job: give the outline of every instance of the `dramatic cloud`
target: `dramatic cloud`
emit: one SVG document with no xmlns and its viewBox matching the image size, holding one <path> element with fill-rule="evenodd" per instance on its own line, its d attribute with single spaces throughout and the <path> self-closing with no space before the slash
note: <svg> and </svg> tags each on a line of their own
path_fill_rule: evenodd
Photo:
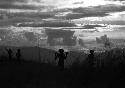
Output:
<svg viewBox="0 0 125 88">
<path fill-rule="evenodd" d="M 108 15 L 110 14 L 98 12 L 91 12 L 89 13 L 76 13 L 68 14 L 66 17 L 66 19 L 77 19 L 87 17 L 103 17 Z"/>
<path fill-rule="evenodd" d="M 0 4 L 0 8 L 5 9 L 34 9 L 34 10 L 38 8 L 39 7 L 32 6 L 22 5 L 20 6 L 9 4 L 4 5 L 6 4 Z"/>
<path fill-rule="evenodd" d="M 85 2 L 82 1 L 80 2 L 75 2 L 72 4 L 83 4 Z"/>
<path fill-rule="evenodd" d="M 72 27 L 77 26 L 73 23 L 66 22 L 62 22 L 54 21 L 56 22 L 46 21 L 42 21 L 44 22 L 41 22 L 37 23 L 39 22 L 26 23 L 22 23 L 17 26 L 19 27 Z"/>
<path fill-rule="evenodd" d="M 27 3 L 22 1 L 22 0 L 19 0 L 23 2 L 18 2 L 16 0 L 11 0 L 9 1 L 10 0 L 4 1 L 4 0 L 2 0 L 0 1 L 0 7 L 1 9 L 38 9 L 39 7 L 36 6 L 33 6 L 33 5 L 28 5 L 26 4 Z M 22 3 L 22 4 L 21 3 Z M 20 5 L 21 4 L 21 5 Z"/>
<path fill-rule="evenodd" d="M 46 5 L 45 7 L 44 2 L 41 1 L 40 3 L 40 0 L 0 0 L 0 8 L 3 9 L 23 9 L 36 10 L 47 9 L 52 8 L 52 6 L 48 6 Z"/>
<path fill-rule="evenodd" d="M 27 0 L 0 0 L 1 3 L 8 3 L 21 2 L 27 2 Z"/>
<path fill-rule="evenodd" d="M 43 19 L 53 19 L 57 20 L 61 19 L 62 20 L 69 19 L 74 20 L 72 19 L 77 19 L 89 17 L 103 17 L 112 15 L 110 13 L 116 12 L 120 12 L 125 11 L 125 7 L 122 3 L 113 1 L 111 0 L 77 0 L 78 1 L 74 0 L 0 0 L 0 23 L 4 24 L 7 23 L 7 24 L 12 23 L 16 23 L 33 21 L 38 22 Z M 123 17 L 125 16 L 123 15 L 122 15 Z M 121 1 L 123 0 L 119 0 Z"/>
<path fill-rule="evenodd" d="M 125 0 L 104 0 L 107 1 L 114 2 L 123 4 L 124 5 L 125 4 Z"/>
<path fill-rule="evenodd" d="M 67 19 L 77 19 L 87 17 L 102 17 L 110 15 L 110 13 L 116 12 L 120 12 L 125 11 L 125 6 L 121 5 L 115 5 L 109 4 L 111 5 L 103 5 L 90 7 L 82 8 L 83 7 L 71 9 L 69 9 L 73 12 L 68 14 L 64 17 Z"/>
<path fill-rule="evenodd" d="M 45 19 L 52 18 L 56 15 L 53 13 L 49 13 L 43 12 L 39 13 L 33 12 L 26 12 L 28 13 L 24 12 L 20 12 L 22 13 L 10 13 L 12 14 L 8 13 L 4 13 L 1 15 L 0 16 L 0 26 L 14 25 L 18 23 L 29 22 L 35 22 L 33 23 L 38 22 L 42 22 L 42 19 Z"/>
<path fill-rule="evenodd" d="M 0 0 L 0 8 L 9 9 L 13 8 L 18 9 L 41 9 L 43 8 L 48 10 L 52 10 L 56 8 L 76 8 L 81 7 L 96 6 L 101 5 L 112 4 L 108 1 L 102 0 L 94 0 L 96 1 L 90 0 L 76 0 L 78 1 L 74 0 Z"/>
</svg>

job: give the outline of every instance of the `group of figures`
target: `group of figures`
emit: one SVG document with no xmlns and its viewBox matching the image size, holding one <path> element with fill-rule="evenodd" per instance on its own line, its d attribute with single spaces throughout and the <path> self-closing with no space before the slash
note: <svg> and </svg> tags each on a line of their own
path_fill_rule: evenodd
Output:
<svg viewBox="0 0 125 88">
<path fill-rule="evenodd" d="M 64 62 L 66 59 L 69 53 L 70 52 L 66 52 L 62 49 L 59 49 L 58 52 L 55 53 L 55 60 L 59 59 L 58 60 L 58 67 L 62 70 L 64 70 Z M 88 56 L 88 60 L 89 66 L 93 66 L 94 58 L 94 50 L 90 50 L 90 54 Z M 19 63 L 21 63 L 21 51 L 22 50 L 18 49 L 17 48 L 16 57 Z M 6 49 L 7 53 L 8 53 L 9 59 L 10 61 L 12 58 L 12 53 L 13 53 L 12 49 Z"/>
<path fill-rule="evenodd" d="M 64 52 L 64 50 L 63 49 L 59 49 L 58 52 L 55 53 L 55 60 L 59 59 L 58 60 L 58 65 L 61 70 L 64 70 L 64 60 L 66 60 L 68 53 L 69 52 Z M 94 64 L 94 50 L 90 50 L 90 54 L 89 52 L 88 56 L 87 60 L 88 58 L 89 67 L 91 70 Z"/>
<path fill-rule="evenodd" d="M 17 48 L 16 57 L 19 63 L 21 62 L 21 51 L 22 50 L 18 49 Z M 12 60 L 12 56 L 13 52 L 12 49 L 8 48 L 10 49 L 6 49 L 7 52 L 9 57 L 9 60 Z"/>
</svg>

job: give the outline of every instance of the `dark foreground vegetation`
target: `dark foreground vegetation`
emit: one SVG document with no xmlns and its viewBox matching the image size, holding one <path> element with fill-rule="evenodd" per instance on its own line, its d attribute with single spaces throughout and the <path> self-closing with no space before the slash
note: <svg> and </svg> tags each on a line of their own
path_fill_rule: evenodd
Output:
<svg viewBox="0 0 125 88">
<path fill-rule="evenodd" d="M 27 60 L 21 59 L 21 63 L 18 63 L 18 60 L 14 59 L 14 58 L 10 61 L 7 56 L 1 56 L 0 59 L 0 88 L 125 88 L 125 49 L 120 49 L 116 48 L 108 51 L 95 53 L 94 65 L 92 66 L 89 65 L 87 57 L 86 58 L 87 54 L 82 53 L 81 52 L 79 57 L 75 59 L 71 66 L 62 71 L 54 64 L 52 63 L 41 63 L 34 61 Z M 82 57 L 87 59 L 81 60 L 78 58 L 82 58 Z"/>
</svg>

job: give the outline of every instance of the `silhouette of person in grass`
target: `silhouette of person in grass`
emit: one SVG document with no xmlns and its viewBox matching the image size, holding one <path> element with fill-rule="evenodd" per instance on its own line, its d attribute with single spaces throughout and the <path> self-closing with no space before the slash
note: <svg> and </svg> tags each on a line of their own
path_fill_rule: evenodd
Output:
<svg viewBox="0 0 125 88">
<path fill-rule="evenodd" d="M 59 61 L 58 62 L 58 66 L 59 66 L 61 70 L 64 70 L 64 60 L 67 58 L 68 52 L 64 52 L 64 50 L 63 49 L 59 49 L 58 52 L 55 53 L 55 59 L 56 61 L 58 57 Z"/>
<path fill-rule="evenodd" d="M 21 63 L 21 59 L 20 61 L 21 57 L 21 50 L 19 49 L 17 49 L 16 56 L 19 63 Z"/>
<path fill-rule="evenodd" d="M 10 48 L 5 50 L 7 51 L 9 56 L 9 60 L 12 60 L 12 53 L 13 53 L 11 49 Z"/>
<path fill-rule="evenodd" d="M 92 70 L 93 70 L 94 60 L 94 50 L 90 50 L 90 54 L 88 55 L 88 59 L 89 69 Z"/>
</svg>

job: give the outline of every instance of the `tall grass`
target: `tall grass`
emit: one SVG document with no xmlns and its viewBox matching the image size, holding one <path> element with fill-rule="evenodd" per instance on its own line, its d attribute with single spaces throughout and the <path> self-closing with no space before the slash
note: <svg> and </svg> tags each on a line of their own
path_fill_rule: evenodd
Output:
<svg viewBox="0 0 125 88">
<path fill-rule="evenodd" d="M 115 49 L 107 50 L 104 52 L 95 52 L 94 55 L 94 65 L 92 66 L 89 65 L 87 57 L 89 55 L 83 52 L 70 52 L 66 62 L 64 63 L 70 64 L 68 68 L 63 71 L 60 71 L 56 65 L 56 63 L 54 59 L 49 61 L 49 58 L 43 60 L 48 60 L 41 63 L 36 62 L 32 61 L 25 61 L 25 60 L 20 64 L 14 64 L 12 62 L 16 61 L 14 62 L 17 63 L 16 58 L 11 62 L 12 64 L 10 64 L 2 65 L 3 62 L 0 62 L 1 69 L 0 75 L 1 79 L 0 80 L 4 79 L 5 83 L 10 85 L 6 87 L 12 86 L 11 87 L 11 88 L 16 87 L 24 88 L 29 86 L 31 88 L 76 88 L 119 88 L 117 87 L 121 88 L 123 85 L 125 88 L 124 80 L 125 82 L 125 48 L 113 48 Z M 2 58 L 7 60 L 8 57 L 3 55 L 3 56 L 0 57 L 2 61 Z M 6 80 L 10 80 L 9 82 Z M 17 83 L 18 85 L 14 84 Z M 21 85 L 23 86 L 18 86 Z"/>
</svg>

